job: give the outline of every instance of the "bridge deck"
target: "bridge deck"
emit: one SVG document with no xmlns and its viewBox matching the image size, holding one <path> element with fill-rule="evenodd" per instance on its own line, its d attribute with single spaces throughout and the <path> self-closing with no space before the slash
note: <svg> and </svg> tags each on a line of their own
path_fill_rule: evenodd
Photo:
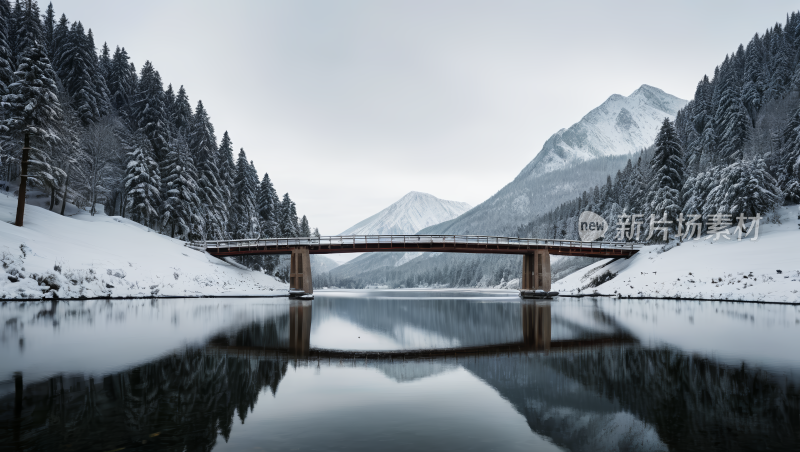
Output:
<svg viewBox="0 0 800 452">
<path fill-rule="evenodd" d="M 545 249 L 553 255 L 600 257 L 629 257 L 639 251 L 641 245 L 629 243 L 611 242 L 589 242 L 528 238 L 501 237 L 462 235 L 369 235 L 365 236 L 330 236 L 303 238 L 278 238 L 210 241 L 192 243 L 191 247 L 203 249 L 215 256 L 255 255 L 268 254 L 290 254 L 292 250 L 300 247 L 308 248 L 310 254 L 356 253 L 371 252 L 441 252 L 497 254 L 530 254 L 533 250 Z"/>
</svg>

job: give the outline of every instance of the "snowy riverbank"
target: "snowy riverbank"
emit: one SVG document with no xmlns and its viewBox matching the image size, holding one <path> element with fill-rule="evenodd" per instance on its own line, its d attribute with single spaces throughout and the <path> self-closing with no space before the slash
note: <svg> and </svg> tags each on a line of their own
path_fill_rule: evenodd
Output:
<svg viewBox="0 0 800 452">
<path fill-rule="evenodd" d="M 705 240 L 684 242 L 677 246 L 648 246 L 631 258 L 613 261 L 607 258 L 553 283 L 553 290 L 568 294 L 587 293 L 616 294 L 623 297 L 688 298 L 800 303 L 800 231 L 798 227 L 798 205 L 780 208 L 780 224 L 767 224 L 762 220 L 757 241 L 750 241 L 751 236 L 738 242 L 734 235 L 731 240 L 722 239 L 715 242 Z"/>
<path fill-rule="evenodd" d="M 18 198 L 3 191 L 0 198 L 0 299 L 21 298 L 138 297 L 163 296 L 230 296 L 287 295 L 287 285 L 263 273 L 242 270 L 207 254 L 185 247 L 184 242 L 161 235 L 135 222 L 119 217 L 110 217 L 100 213 L 93 216 L 68 204 L 65 217 L 45 209 L 50 198 L 40 197 L 33 191 L 26 207 L 24 227 L 13 226 Z"/>
</svg>

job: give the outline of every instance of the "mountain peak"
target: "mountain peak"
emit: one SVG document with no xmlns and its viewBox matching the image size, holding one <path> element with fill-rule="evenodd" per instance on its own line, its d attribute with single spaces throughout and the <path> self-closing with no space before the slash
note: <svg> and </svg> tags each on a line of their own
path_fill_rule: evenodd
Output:
<svg viewBox="0 0 800 452">
<path fill-rule="evenodd" d="M 472 208 L 469 204 L 460 202 L 443 200 L 425 192 L 411 191 L 385 209 L 349 228 L 339 235 L 370 235 L 374 234 L 387 235 L 407 235 L 414 234 L 422 229 L 457 217 Z"/>
<path fill-rule="evenodd" d="M 617 94 L 612 95 L 601 105 L 591 111 L 575 124 L 563 131 L 559 131 L 546 141 L 542 149 L 520 175 L 534 171 L 542 173 L 552 171 L 574 162 L 612 155 L 623 155 L 636 152 L 651 145 L 665 117 L 674 120 L 677 111 L 685 105 L 686 101 L 671 95 L 658 88 L 643 84 L 627 97 Z"/>
</svg>

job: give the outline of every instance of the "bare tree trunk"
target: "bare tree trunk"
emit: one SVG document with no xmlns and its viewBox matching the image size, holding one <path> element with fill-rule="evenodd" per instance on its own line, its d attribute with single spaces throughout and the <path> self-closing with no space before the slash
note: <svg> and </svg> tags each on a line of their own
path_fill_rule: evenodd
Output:
<svg viewBox="0 0 800 452">
<path fill-rule="evenodd" d="M 60 213 L 63 217 L 65 213 L 65 209 L 67 202 L 67 193 L 69 178 L 69 174 L 68 172 L 64 183 L 63 192 L 61 209 Z M 68 171 L 69 171 L 69 166 L 67 170 Z"/>
<path fill-rule="evenodd" d="M 52 211 L 55 204 L 56 196 L 56 189 L 54 186 L 51 190 L 50 197 L 50 201 L 49 210 Z"/>
</svg>

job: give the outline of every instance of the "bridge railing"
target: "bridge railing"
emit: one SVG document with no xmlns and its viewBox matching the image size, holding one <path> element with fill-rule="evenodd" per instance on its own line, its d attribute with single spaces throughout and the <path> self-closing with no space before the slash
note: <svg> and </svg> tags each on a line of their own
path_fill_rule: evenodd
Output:
<svg viewBox="0 0 800 452">
<path fill-rule="evenodd" d="M 423 244 L 484 245 L 488 247 L 494 245 L 516 246 L 520 248 L 529 247 L 548 247 L 594 249 L 637 250 L 641 248 L 641 244 L 626 242 L 588 242 L 569 240 L 526 238 L 468 235 L 353 235 L 349 236 L 331 236 L 292 238 L 264 238 L 254 239 L 220 240 L 190 243 L 194 247 L 201 247 L 207 249 L 244 249 L 277 247 L 308 246 L 387 245 L 419 245 Z"/>
</svg>

